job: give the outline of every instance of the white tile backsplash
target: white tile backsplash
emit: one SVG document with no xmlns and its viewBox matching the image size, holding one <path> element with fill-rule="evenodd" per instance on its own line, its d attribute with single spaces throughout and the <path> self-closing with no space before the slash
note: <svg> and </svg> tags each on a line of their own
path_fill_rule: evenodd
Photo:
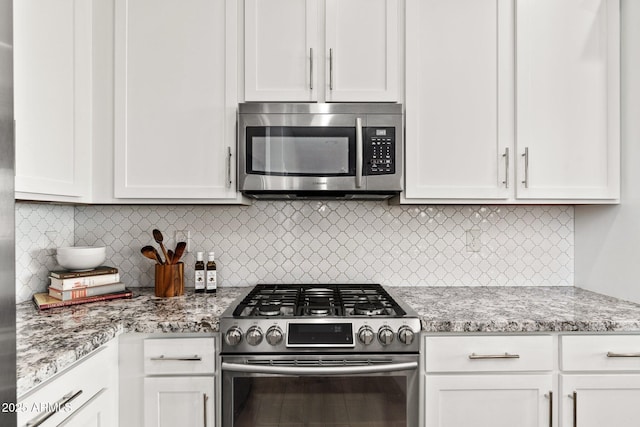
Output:
<svg viewBox="0 0 640 427">
<path fill-rule="evenodd" d="M 190 287 L 196 251 L 215 251 L 220 286 L 244 286 L 262 282 L 332 282 L 337 283 L 376 282 L 392 286 L 572 286 L 574 273 L 573 206 L 388 206 L 385 202 L 295 201 L 259 201 L 250 206 L 122 206 L 63 206 L 19 204 L 17 210 L 17 248 L 18 300 L 28 299 L 31 293 L 46 290 L 46 275 L 56 261 L 42 249 L 47 247 L 43 233 L 53 227 L 60 230 L 59 245 L 70 243 L 69 235 L 76 245 L 107 245 L 107 263 L 120 268 L 122 280 L 130 287 L 153 286 L 153 262 L 141 256 L 140 247 L 155 243 L 151 234 L 153 227 L 161 230 L 169 247 L 175 246 L 175 230 L 190 230 L 192 251 L 185 256 L 185 284 Z M 472 252 L 467 249 L 467 229 L 479 233 L 480 251 Z"/>
</svg>

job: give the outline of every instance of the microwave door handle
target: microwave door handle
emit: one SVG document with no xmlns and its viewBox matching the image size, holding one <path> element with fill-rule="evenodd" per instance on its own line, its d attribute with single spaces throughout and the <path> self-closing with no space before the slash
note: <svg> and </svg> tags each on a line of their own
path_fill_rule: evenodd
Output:
<svg viewBox="0 0 640 427">
<path fill-rule="evenodd" d="M 362 118 L 356 118 L 356 183 L 356 188 L 362 188 L 363 156 L 363 151 Z"/>
</svg>

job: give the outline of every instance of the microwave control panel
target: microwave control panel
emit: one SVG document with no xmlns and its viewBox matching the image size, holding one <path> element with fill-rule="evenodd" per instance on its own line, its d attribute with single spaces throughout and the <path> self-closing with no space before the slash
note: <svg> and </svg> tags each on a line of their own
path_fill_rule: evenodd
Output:
<svg viewBox="0 0 640 427">
<path fill-rule="evenodd" d="M 364 166 L 365 168 L 364 175 L 378 175 L 395 174 L 395 151 L 396 143 L 394 127 L 368 127 L 364 129 L 364 154 Z"/>
</svg>

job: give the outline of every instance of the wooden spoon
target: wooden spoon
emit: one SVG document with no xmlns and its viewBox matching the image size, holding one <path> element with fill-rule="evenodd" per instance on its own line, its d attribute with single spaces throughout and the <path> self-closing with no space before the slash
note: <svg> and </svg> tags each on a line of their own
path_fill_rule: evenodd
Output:
<svg viewBox="0 0 640 427">
<path fill-rule="evenodd" d="M 166 262 L 166 264 L 169 264 L 169 259 L 167 251 L 163 243 L 163 236 L 161 232 L 157 229 L 154 229 L 152 232 L 155 240 L 160 246 L 161 249 L 164 255 Z"/>
<path fill-rule="evenodd" d="M 173 264 L 177 264 L 179 260 L 182 256 L 186 248 L 186 242 L 178 242 L 176 246 L 174 255 L 173 255 L 171 263 Z"/>
<path fill-rule="evenodd" d="M 173 264 L 174 252 L 170 249 L 168 249 L 167 252 L 168 253 L 167 264 Z"/>
<path fill-rule="evenodd" d="M 155 261 L 160 264 L 162 264 L 162 261 L 159 254 L 155 248 L 151 246 L 146 246 L 142 248 L 141 249 L 141 253 L 146 257 Z"/>
</svg>

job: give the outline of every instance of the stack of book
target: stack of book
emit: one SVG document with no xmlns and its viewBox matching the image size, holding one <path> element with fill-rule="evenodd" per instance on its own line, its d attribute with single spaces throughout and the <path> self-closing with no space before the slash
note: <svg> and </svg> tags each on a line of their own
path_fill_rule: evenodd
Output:
<svg viewBox="0 0 640 427">
<path fill-rule="evenodd" d="M 120 280 L 119 272 L 116 267 L 102 266 L 92 270 L 79 272 L 69 271 L 50 271 L 50 280 L 49 293 L 34 294 L 34 301 L 39 309 L 43 309 L 75 304 L 124 298 L 131 298 L 132 294 Z"/>
</svg>

